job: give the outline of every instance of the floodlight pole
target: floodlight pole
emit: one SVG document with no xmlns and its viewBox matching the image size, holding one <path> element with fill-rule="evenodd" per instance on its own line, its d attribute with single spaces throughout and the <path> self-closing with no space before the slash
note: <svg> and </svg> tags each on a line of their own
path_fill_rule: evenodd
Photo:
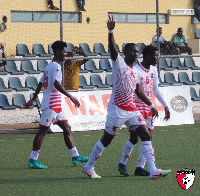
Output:
<svg viewBox="0 0 200 196">
<path fill-rule="evenodd" d="M 63 16 L 62 13 L 63 15 L 62 10 L 62 0 L 60 0 L 60 40 L 63 41 Z M 64 62 L 61 62 L 62 72 L 62 84 L 64 87 Z"/>
<path fill-rule="evenodd" d="M 158 55 L 158 60 L 160 56 L 160 49 L 159 34 L 159 0 L 156 0 L 156 16 L 157 30 L 157 41 Z M 159 59 L 157 63 L 158 74 L 159 80 L 160 78 L 160 72 Z"/>
</svg>

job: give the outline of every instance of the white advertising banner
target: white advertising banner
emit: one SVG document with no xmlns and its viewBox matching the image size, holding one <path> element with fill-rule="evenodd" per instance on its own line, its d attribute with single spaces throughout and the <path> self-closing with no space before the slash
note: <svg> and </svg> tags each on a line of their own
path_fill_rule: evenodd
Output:
<svg viewBox="0 0 200 196">
<path fill-rule="evenodd" d="M 81 105 L 79 108 L 76 108 L 72 102 L 70 101 L 68 97 L 62 96 L 62 107 L 68 118 L 72 131 L 80 131 L 95 130 L 99 130 L 104 129 L 106 119 L 107 109 L 108 104 L 111 94 L 111 90 L 103 90 L 99 91 L 89 91 L 69 92 L 78 99 Z M 192 111 L 192 106 L 190 94 L 190 90 L 189 86 L 171 86 L 167 87 L 160 87 L 160 90 L 166 101 L 169 107 L 171 114 L 170 120 L 166 121 L 163 120 L 165 114 L 164 112 L 164 108 L 155 97 L 154 94 L 152 101 L 159 113 L 159 117 L 155 121 L 155 126 L 179 125 L 182 124 L 193 124 L 194 122 Z M 57 125 L 52 125 L 50 129 L 54 132 L 63 132 Z M 39 94 L 40 102 L 42 99 L 42 94 Z"/>
</svg>

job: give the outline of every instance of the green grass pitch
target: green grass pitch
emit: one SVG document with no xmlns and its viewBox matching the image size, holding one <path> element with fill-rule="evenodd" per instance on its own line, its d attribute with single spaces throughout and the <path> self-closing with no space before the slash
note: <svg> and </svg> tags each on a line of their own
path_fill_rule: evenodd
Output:
<svg viewBox="0 0 200 196">
<path fill-rule="evenodd" d="M 163 127 L 156 127 L 153 136 L 153 145 L 155 150 L 156 166 L 163 169 L 171 169 L 172 171 L 167 177 L 154 180 L 150 180 L 149 177 L 138 177 L 134 176 L 134 172 L 138 156 L 139 144 L 135 147 L 127 165 L 130 175 L 129 177 L 122 177 L 116 169 L 120 159 L 123 147 L 129 136 L 128 130 L 124 129 L 120 130 L 110 145 L 106 148 L 101 157 L 95 165 L 95 172 L 103 177 L 100 179 L 89 179 L 86 175 L 82 173 L 82 168 L 83 164 L 76 167 L 72 165 L 71 157 L 68 150 L 64 144 L 63 135 L 59 133 L 46 134 L 41 150 L 39 160 L 50 168 L 41 170 L 33 169 L 28 169 L 27 164 L 31 151 L 34 134 L 21 134 L 17 135 L 3 134 L 0 135 L 0 196 L 26 196 L 32 195 L 37 196 L 59 196 L 63 195 L 70 196 L 76 195 L 83 196 L 97 195 L 110 196 L 127 196 L 138 195 L 165 196 L 200 195 L 200 124 L 173 126 Z M 85 156 L 89 156 L 96 142 L 101 138 L 103 131 L 90 131 L 88 132 L 73 132 L 73 137 L 80 154 Z M 178 184 L 176 178 L 176 170 L 186 168 L 194 169 L 196 172 L 194 185 L 189 190 L 183 190 Z"/>
</svg>

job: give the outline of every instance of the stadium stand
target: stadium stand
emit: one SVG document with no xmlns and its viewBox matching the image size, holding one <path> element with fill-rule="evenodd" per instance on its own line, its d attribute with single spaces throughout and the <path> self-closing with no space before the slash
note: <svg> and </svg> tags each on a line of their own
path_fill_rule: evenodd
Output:
<svg viewBox="0 0 200 196">
<path fill-rule="evenodd" d="M 8 72 L 0 70 L 0 75 L 7 75 L 8 73 Z"/>
<path fill-rule="evenodd" d="M 87 84 L 85 77 L 83 75 L 79 75 L 79 87 L 85 89 L 91 89 L 95 88 L 95 86 Z"/>
<path fill-rule="evenodd" d="M 84 68 L 84 69 L 89 71 L 93 73 L 101 73 L 104 71 L 101 69 L 97 69 L 97 68 L 94 61 L 91 59 L 85 63 Z"/>
<path fill-rule="evenodd" d="M 34 70 L 33 66 L 31 61 L 27 60 L 28 61 L 22 61 L 21 64 L 21 70 L 30 74 L 40 74 L 41 72 L 42 71 L 38 71 Z"/>
<path fill-rule="evenodd" d="M 48 53 L 53 55 L 54 53 L 53 54 L 52 44 L 49 44 L 48 47 Z"/>
<path fill-rule="evenodd" d="M 108 56 L 111 54 L 107 52 L 106 52 L 103 44 L 101 43 L 94 43 L 94 53 L 96 53 L 103 56 Z"/>
<path fill-rule="evenodd" d="M 111 86 L 109 85 L 103 84 L 102 80 L 100 76 L 101 75 L 94 74 L 90 76 L 90 83 L 98 88 L 108 88 Z"/>
<path fill-rule="evenodd" d="M 37 56 L 46 57 L 51 57 L 52 55 L 53 54 L 48 54 L 46 53 L 44 48 L 42 44 L 33 44 L 33 49 L 32 47 L 33 52 L 32 50 L 33 54 L 36 54 Z"/>
<path fill-rule="evenodd" d="M 23 87 L 19 78 L 17 77 L 9 77 L 8 83 L 8 87 L 13 89 L 17 91 L 28 91 L 31 89 L 29 88 Z"/>
<path fill-rule="evenodd" d="M 112 72 L 112 68 L 110 63 L 108 59 L 100 59 L 99 64 L 99 68 L 102 69 L 107 72 Z"/>
<path fill-rule="evenodd" d="M 7 96 L 3 94 L 0 94 L 0 108 L 2 108 L 4 110 L 13 110 L 17 108 L 16 106 L 12 106 L 9 104 Z"/>
<path fill-rule="evenodd" d="M 41 72 L 44 72 L 45 68 L 48 63 L 46 60 L 38 60 L 37 63 L 37 70 Z"/>
<path fill-rule="evenodd" d="M 198 83 L 190 81 L 189 78 L 188 74 L 185 72 L 179 72 L 178 75 L 178 82 L 181 82 L 186 85 L 195 85 Z"/>
<path fill-rule="evenodd" d="M 39 98 L 36 98 L 36 100 L 33 104 L 34 107 L 38 107 L 41 108 L 41 104 L 40 103 Z M 34 94 L 33 92 L 30 96 L 30 99 L 32 99 Z"/>
<path fill-rule="evenodd" d="M 196 66 L 193 58 L 191 57 L 185 57 L 184 59 L 184 63 L 185 67 L 187 67 L 193 70 L 200 70 L 200 67 Z"/>
<path fill-rule="evenodd" d="M 138 48 L 139 52 L 139 54 L 142 54 L 143 52 L 143 50 L 146 45 L 143 43 L 137 43 Z"/>
<path fill-rule="evenodd" d="M 160 58 L 159 61 L 160 70 L 171 71 L 176 69 L 173 67 L 168 66 L 168 64 L 166 58 Z"/>
<path fill-rule="evenodd" d="M 105 84 L 108 85 L 110 85 L 111 88 L 113 84 L 113 78 L 112 74 L 106 74 L 105 80 Z"/>
<path fill-rule="evenodd" d="M 173 73 L 169 72 L 165 72 L 167 73 L 164 73 L 164 83 L 166 83 L 172 85 L 183 85 L 183 83 L 179 82 L 176 81 Z"/>
<path fill-rule="evenodd" d="M 38 86 L 38 82 L 36 78 L 37 77 L 31 76 L 27 76 L 25 80 L 25 87 L 35 90 L 36 90 L 37 86 Z"/>
<path fill-rule="evenodd" d="M 74 48 L 74 45 L 71 43 L 67 43 L 67 52 L 73 53 L 72 52 Z M 76 55 L 78 54 L 73 54 Z"/>
<path fill-rule="evenodd" d="M 195 29 L 195 39 L 200 39 L 200 29 Z"/>
<path fill-rule="evenodd" d="M 35 56 L 37 55 L 33 54 L 30 53 L 28 48 L 26 44 L 17 44 L 16 50 L 16 54 L 17 56 L 32 57 L 37 57 Z"/>
<path fill-rule="evenodd" d="M 190 90 L 191 100 L 196 101 L 200 101 L 200 98 L 197 94 L 194 88 L 192 87 L 190 87 Z"/>
<path fill-rule="evenodd" d="M 192 81 L 197 83 L 200 84 L 200 72 L 192 72 Z"/>
<path fill-rule="evenodd" d="M 16 66 L 16 63 L 13 61 L 7 61 L 7 65 L 5 66 L 5 70 L 13 75 L 22 75 L 26 73 L 23 71 L 19 71 Z"/>
<path fill-rule="evenodd" d="M 171 61 L 171 67 L 173 67 L 179 70 L 188 70 L 188 67 L 183 67 L 179 58 L 172 58 Z"/>
<path fill-rule="evenodd" d="M 0 92 L 10 92 L 14 89 L 8 88 L 6 87 L 4 82 L 2 78 L 0 76 Z"/>
<path fill-rule="evenodd" d="M 121 56 L 124 55 L 123 52 L 121 52 L 119 47 L 118 44 L 115 43 L 115 46 L 118 52 Z M 109 44 L 108 47 L 108 52 L 110 52 L 109 49 Z"/>
<path fill-rule="evenodd" d="M 79 73 L 88 73 L 88 70 L 82 69 L 80 66 L 79 68 Z"/>
<path fill-rule="evenodd" d="M 16 108 L 25 109 L 24 106 L 24 105 L 26 102 L 25 98 L 23 94 L 14 94 L 12 98 L 12 105 L 18 107 Z M 28 108 L 29 109 L 31 109 L 35 107 L 33 105 Z"/>
<path fill-rule="evenodd" d="M 89 56 L 95 56 L 99 54 L 95 53 L 92 53 L 88 44 L 86 43 L 81 43 L 78 45 L 82 47 L 84 52 Z"/>
</svg>

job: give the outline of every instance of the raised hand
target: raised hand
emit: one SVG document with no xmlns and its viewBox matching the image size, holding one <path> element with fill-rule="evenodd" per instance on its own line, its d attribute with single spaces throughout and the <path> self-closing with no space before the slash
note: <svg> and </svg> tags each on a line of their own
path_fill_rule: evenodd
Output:
<svg viewBox="0 0 200 196">
<path fill-rule="evenodd" d="M 109 20 L 107 20 L 107 26 L 108 30 L 113 30 L 115 27 L 115 22 L 113 18 L 113 14 L 111 19 L 111 17 L 109 14 L 108 18 L 109 16 Z"/>
</svg>

